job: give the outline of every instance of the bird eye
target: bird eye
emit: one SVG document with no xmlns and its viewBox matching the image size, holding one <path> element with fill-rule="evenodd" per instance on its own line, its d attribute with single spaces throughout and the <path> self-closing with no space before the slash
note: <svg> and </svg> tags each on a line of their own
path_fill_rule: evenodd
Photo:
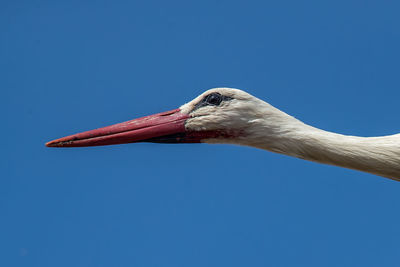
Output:
<svg viewBox="0 0 400 267">
<path fill-rule="evenodd" d="M 204 100 L 205 100 L 206 103 L 217 106 L 221 103 L 223 99 L 222 100 L 222 96 L 218 93 L 213 93 L 211 94 L 206 96 Z"/>
<path fill-rule="evenodd" d="M 206 96 L 198 103 L 196 105 L 194 109 L 195 110 L 201 107 L 207 106 L 209 105 L 218 106 L 220 105 L 222 101 L 226 101 L 234 99 L 232 97 L 224 96 L 219 93 L 215 92 L 216 93 L 212 93 Z"/>
</svg>

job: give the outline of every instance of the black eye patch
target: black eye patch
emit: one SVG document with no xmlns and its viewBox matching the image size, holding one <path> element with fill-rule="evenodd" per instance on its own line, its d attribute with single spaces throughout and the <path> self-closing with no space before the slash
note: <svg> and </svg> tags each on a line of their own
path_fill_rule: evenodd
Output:
<svg viewBox="0 0 400 267">
<path fill-rule="evenodd" d="M 221 94 L 216 92 L 217 93 L 212 93 L 208 95 L 207 95 L 197 104 L 196 105 L 194 109 L 195 110 L 201 107 L 211 105 L 215 106 L 219 106 L 222 101 L 228 101 L 233 99 L 234 98 L 222 95 Z"/>
</svg>

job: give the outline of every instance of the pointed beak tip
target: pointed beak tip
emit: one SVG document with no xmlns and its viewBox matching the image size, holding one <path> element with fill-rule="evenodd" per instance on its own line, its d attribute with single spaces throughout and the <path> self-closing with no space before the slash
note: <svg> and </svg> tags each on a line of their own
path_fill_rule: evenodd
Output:
<svg viewBox="0 0 400 267">
<path fill-rule="evenodd" d="M 51 142 L 46 142 L 45 145 L 47 147 L 51 147 Z"/>
<path fill-rule="evenodd" d="M 54 140 L 52 141 L 46 142 L 45 145 L 47 147 L 55 147 L 59 146 L 59 144 L 58 146 L 59 142 L 57 142 Z"/>
<path fill-rule="evenodd" d="M 73 142 L 70 140 L 64 140 L 68 138 L 69 137 L 63 137 L 65 138 L 56 139 L 45 143 L 45 146 L 48 147 L 64 147 L 69 145 Z"/>
</svg>

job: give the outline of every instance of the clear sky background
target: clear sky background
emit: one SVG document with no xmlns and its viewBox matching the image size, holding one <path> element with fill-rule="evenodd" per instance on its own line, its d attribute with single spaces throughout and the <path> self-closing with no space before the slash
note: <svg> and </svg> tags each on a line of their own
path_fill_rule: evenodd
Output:
<svg viewBox="0 0 400 267">
<path fill-rule="evenodd" d="M 365 173 L 308 162 L 252 148 L 224 145 L 191 145 L 130 144 L 118 146 L 72 149 L 45 148 L 46 141 L 74 133 L 178 107 L 209 88 L 224 86 L 243 89 L 309 124 L 328 130 L 346 134 L 368 136 L 399 133 L 400 63 L 400 5 L 398 1 L 98 1 L 8 1 L 0 2 L 0 76 L 2 124 L 1 128 L 0 229 L 0 266 L 78 267 L 105 266 L 399 266 L 400 250 L 400 183 Z"/>
</svg>

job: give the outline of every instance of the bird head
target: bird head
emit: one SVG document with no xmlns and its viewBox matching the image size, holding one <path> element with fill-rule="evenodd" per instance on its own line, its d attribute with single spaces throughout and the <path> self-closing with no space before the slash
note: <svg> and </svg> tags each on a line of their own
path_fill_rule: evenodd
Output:
<svg viewBox="0 0 400 267">
<path fill-rule="evenodd" d="M 253 145 L 250 140 L 257 140 L 257 135 L 261 131 L 273 135 L 282 130 L 279 121 L 290 117 L 267 103 L 241 90 L 228 88 L 216 88 L 208 90 L 191 101 L 176 109 L 93 130 L 72 135 L 48 142 L 45 146 L 54 147 L 74 147 L 107 145 L 140 142 L 171 143 L 198 143 L 202 142 L 213 143 L 235 143 L 245 145 Z"/>
</svg>

